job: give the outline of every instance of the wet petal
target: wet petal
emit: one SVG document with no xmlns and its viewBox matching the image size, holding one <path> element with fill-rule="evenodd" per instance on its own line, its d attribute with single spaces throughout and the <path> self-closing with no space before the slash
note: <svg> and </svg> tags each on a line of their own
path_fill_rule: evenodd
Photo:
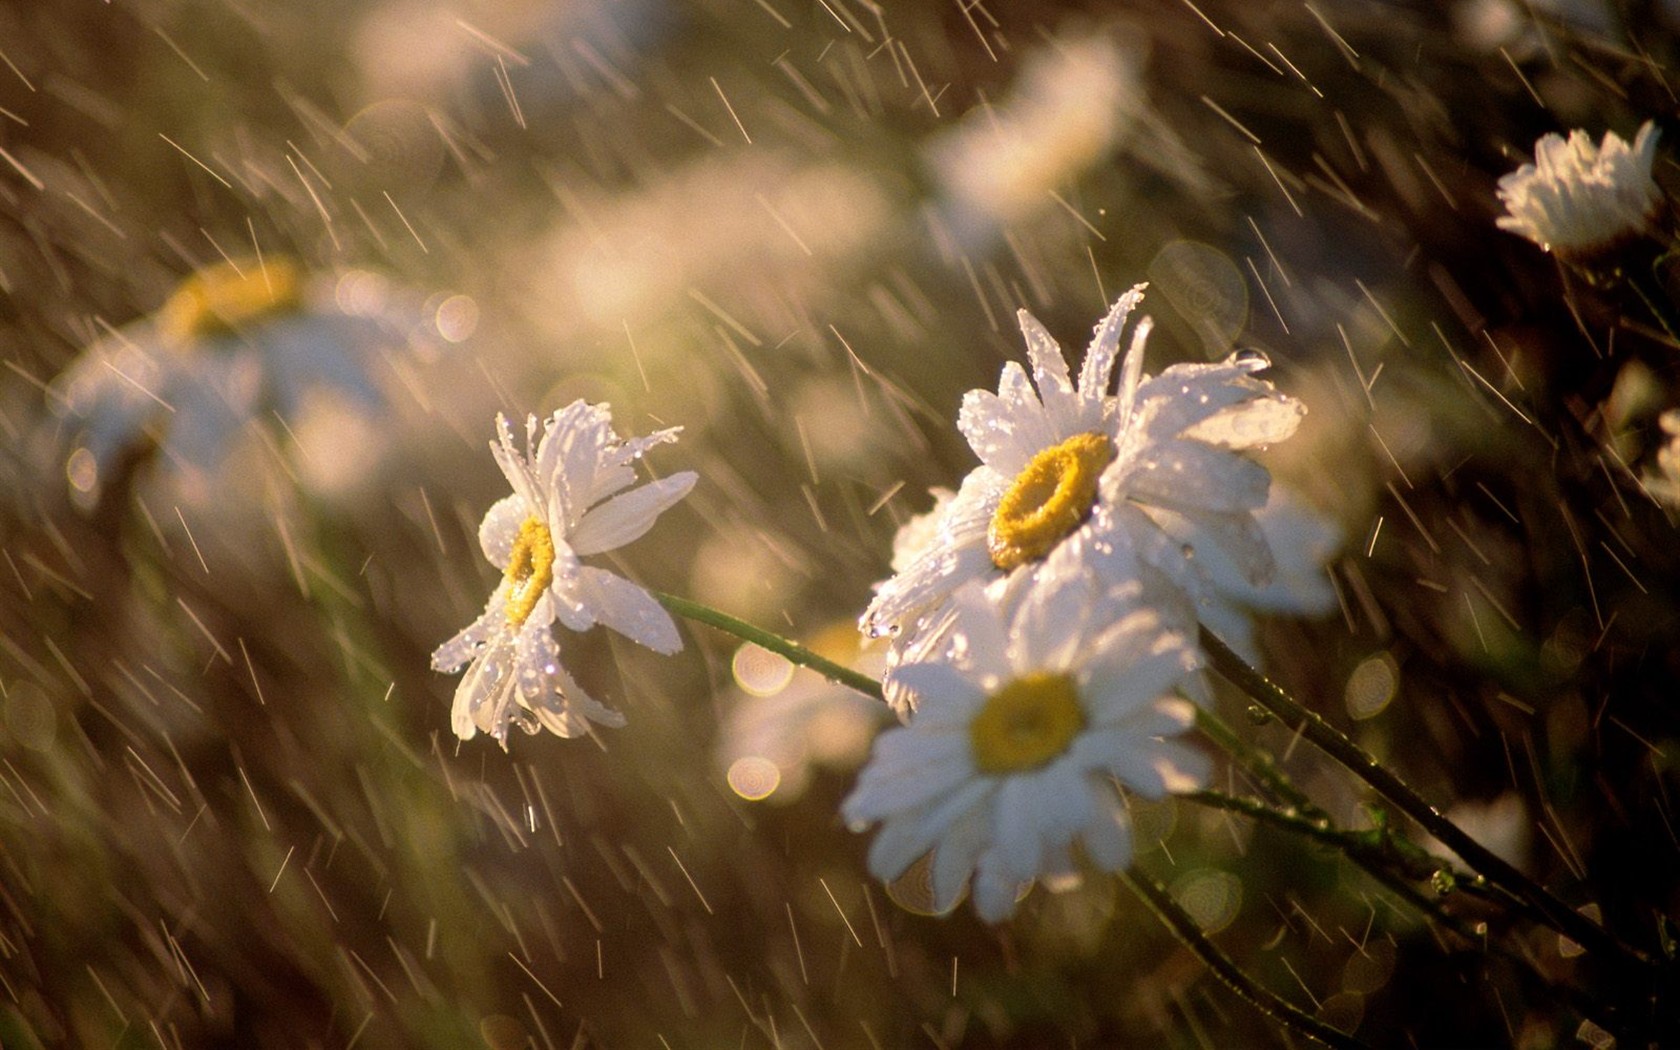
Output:
<svg viewBox="0 0 1680 1050">
<path fill-rule="evenodd" d="M 614 497 L 586 512 L 570 535 L 569 542 L 577 555 L 586 556 L 621 547 L 641 537 L 650 529 L 659 515 L 686 495 L 697 481 L 698 475 L 690 470 L 644 485 Z"/>
</svg>

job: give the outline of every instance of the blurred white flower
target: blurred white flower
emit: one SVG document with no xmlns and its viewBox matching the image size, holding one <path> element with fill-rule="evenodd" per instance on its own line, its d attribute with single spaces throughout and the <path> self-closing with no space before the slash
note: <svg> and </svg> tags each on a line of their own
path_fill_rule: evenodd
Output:
<svg viewBox="0 0 1680 1050">
<path fill-rule="evenodd" d="M 1659 417 L 1658 422 L 1666 440 L 1656 453 L 1656 470 L 1648 472 L 1645 477 L 1645 487 L 1652 496 L 1671 508 L 1680 509 L 1680 409 L 1670 409 Z"/>
<path fill-rule="evenodd" d="M 848 770 L 862 763 L 878 730 L 891 720 L 891 711 L 878 701 L 795 666 L 778 655 L 749 644 L 738 651 L 733 664 L 739 689 L 729 703 L 715 752 L 716 761 L 735 793 L 751 801 L 792 802 L 801 796 L 816 768 Z M 875 678 L 880 676 L 886 663 L 882 646 L 859 648 L 860 637 L 849 623 L 821 633 L 809 643 L 820 654 Z"/>
<path fill-rule="evenodd" d="M 1457 802 L 1446 813 L 1447 819 L 1471 837 L 1474 841 L 1514 867 L 1524 871 L 1530 870 L 1533 834 L 1536 823 L 1530 816 L 1523 798 L 1515 792 L 1507 792 L 1492 799 L 1479 801 L 1473 800 Z M 1463 859 L 1432 836 L 1424 836 L 1419 845 L 1430 853 L 1451 858 L 1464 865 Z"/>
<path fill-rule="evenodd" d="M 1299 500 L 1279 484 L 1273 486 L 1268 504 L 1254 515 L 1277 565 L 1271 579 L 1260 586 L 1251 580 L 1218 542 L 1209 542 L 1194 528 L 1183 537 L 1195 552 L 1195 559 L 1206 582 L 1197 611 L 1199 620 L 1241 655 L 1256 663 L 1260 659 L 1253 626 L 1256 614 L 1277 613 L 1310 617 L 1322 615 L 1336 608 L 1336 596 L 1325 567 L 1341 548 L 1344 538 L 1337 524 Z"/>
<path fill-rule="evenodd" d="M 937 182 L 954 203 L 995 223 L 1008 225 L 1054 205 L 1052 194 L 1108 155 L 1144 106 L 1142 75 L 1145 59 L 1140 47 L 1125 48 L 1098 33 L 1067 37 L 1030 55 L 1008 100 L 998 105 L 983 104 L 963 117 L 955 127 L 931 139 L 924 152 Z"/>
<path fill-rule="evenodd" d="M 863 168 L 838 162 L 810 163 L 775 152 L 748 151 L 738 155 L 709 156 L 662 174 L 642 191 L 631 193 L 563 187 L 571 221 L 537 246 L 529 277 L 542 296 L 565 305 L 552 311 L 556 323 L 574 324 L 573 312 L 598 325 L 618 328 L 626 317 L 640 317 L 642 325 L 694 303 L 692 291 L 718 295 L 721 286 L 733 288 L 732 297 L 767 281 L 779 289 L 816 287 L 831 280 L 831 267 L 861 252 L 890 230 L 894 212 L 890 184 Z"/>
<path fill-rule="evenodd" d="M 1133 850 L 1128 818 L 1115 783 L 1148 798 L 1197 789 L 1206 782 L 1212 765 L 1207 755 L 1173 738 L 1194 724 L 1194 706 L 1172 692 L 1197 670 L 1198 658 L 1185 637 L 1167 631 L 1155 611 L 1140 608 L 1116 619 L 1090 580 L 1068 577 L 1034 590 L 1009 617 L 973 584 L 954 598 L 955 660 L 903 664 L 889 674 L 918 698 L 911 724 L 881 736 L 842 814 L 856 828 L 882 823 L 869 855 L 870 872 L 890 883 L 927 854 L 934 912 L 954 907 L 972 872 L 975 909 L 990 923 L 1009 917 L 1022 887 L 1041 876 L 1062 884 L 1077 874 L 1071 849 L 1077 840 L 1092 863 L 1108 872 L 1128 866 Z"/>
<path fill-rule="evenodd" d="M 1290 436 L 1305 409 L 1251 374 L 1269 366 L 1262 354 L 1243 351 L 1218 364 L 1175 364 L 1153 379 L 1141 373 L 1149 318 L 1135 326 L 1116 395 L 1108 394 L 1124 325 L 1143 294 L 1141 284 L 1122 296 L 1097 328 L 1075 388 L 1063 352 L 1046 330 L 1024 309 L 1020 314 L 1033 376 L 1013 361 L 1005 366 L 997 394 L 971 390 L 964 398 L 958 425 L 981 461 L 939 513 L 931 540 L 900 544 L 894 576 L 884 582 L 859 623 L 867 634 L 895 633 L 895 648 L 916 649 L 925 634 L 941 630 L 952 593 L 969 581 L 1005 581 L 1012 592 L 1061 575 L 1091 575 L 1115 594 L 1145 583 L 1178 623 L 1194 623 L 1195 603 L 1207 584 L 1190 543 L 1217 544 L 1252 586 L 1270 581 L 1275 561 L 1253 513 L 1267 504 L 1270 474 L 1242 452 Z"/>
<path fill-rule="evenodd" d="M 327 404 L 342 416 L 376 417 L 387 401 L 373 371 L 392 350 L 412 347 L 419 333 L 386 293 L 342 303 L 337 293 L 355 274 L 310 284 L 291 260 L 272 257 L 214 264 L 187 277 L 154 315 L 116 331 L 88 348 L 53 384 L 52 408 L 59 417 L 54 442 L 69 450 L 66 468 L 72 495 L 83 507 L 95 505 L 125 459 L 157 446 L 161 468 L 174 484 L 173 498 L 195 500 L 215 489 L 215 476 L 249 429 L 276 419 L 289 430 Z M 359 442 L 355 453 L 363 471 L 379 459 L 382 449 L 377 439 Z M 346 484 L 345 467 L 339 463 L 330 488 Z M 364 437 L 377 437 L 373 427 L 363 427 Z"/>
<path fill-rule="evenodd" d="M 1556 134 L 1545 135 L 1536 143 L 1536 160 L 1499 179 L 1498 193 L 1510 214 L 1496 219 L 1499 227 L 1527 238 L 1566 261 L 1584 261 L 1615 247 L 1619 242 L 1645 232 L 1654 221 L 1663 196 L 1652 176 L 1658 130 L 1649 120 L 1639 130 L 1632 145 L 1609 131 L 1597 147 L 1582 129 L 1572 131 L 1567 140 Z"/>
<path fill-rule="evenodd" d="M 432 668 L 449 674 L 471 661 L 454 697 L 453 730 L 464 741 L 482 729 L 504 746 L 510 723 L 532 734 L 544 727 L 564 738 L 581 734 L 591 720 L 618 727 L 624 718 L 590 698 L 565 671 L 552 627 L 555 621 L 576 632 L 601 624 L 663 654 L 678 652 L 682 645 L 671 617 L 646 590 L 610 572 L 581 564 L 579 558 L 615 549 L 643 536 L 661 513 L 686 495 L 698 477 L 690 471 L 635 487 L 632 465 L 651 447 L 676 440 L 678 427 L 627 440 L 613 432 L 609 408 L 578 400 L 544 421 L 540 443 L 537 416 L 527 416 L 525 452 L 518 451 L 510 423 L 498 414 L 498 439 L 490 449 L 514 492 L 491 506 L 479 528 L 480 549 L 503 576 L 478 619 L 433 653 Z"/>
</svg>

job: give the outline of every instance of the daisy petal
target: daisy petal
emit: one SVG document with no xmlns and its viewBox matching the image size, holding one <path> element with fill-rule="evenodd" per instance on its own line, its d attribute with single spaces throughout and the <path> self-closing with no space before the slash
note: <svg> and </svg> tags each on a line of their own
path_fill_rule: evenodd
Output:
<svg viewBox="0 0 1680 1050">
<path fill-rule="evenodd" d="M 680 500 L 692 489 L 699 477 L 694 472 L 686 471 L 647 484 L 612 498 L 586 512 L 570 535 L 571 547 L 582 557 L 618 548 L 636 540 L 646 533 L 660 514 Z"/>
<path fill-rule="evenodd" d="M 580 570 L 577 593 L 582 603 L 589 608 L 595 621 L 657 652 L 668 655 L 681 650 L 682 644 L 675 625 L 668 612 L 643 588 L 610 572 L 586 566 Z"/>
<path fill-rule="evenodd" d="M 488 561 L 498 569 L 505 569 L 511 559 L 513 547 L 521 525 L 532 513 L 524 498 L 516 494 L 510 494 L 493 504 L 482 521 L 478 531 L 481 550 Z"/>
</svg>

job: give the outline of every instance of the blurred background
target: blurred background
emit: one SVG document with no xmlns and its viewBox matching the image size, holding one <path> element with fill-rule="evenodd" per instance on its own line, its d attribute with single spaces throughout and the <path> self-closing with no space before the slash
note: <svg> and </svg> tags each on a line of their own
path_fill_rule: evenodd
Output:
<svg viewBox="0 0 1680 1050">
<path fill-rule="evenodd" d="M 851 624 L 888 567 L 894 531 L 973 465 L 953 422 L 961 396 L 1022 354 L 1014 311 L 1029 307 L 1076 357 L 1118 292 L 1149 280 L 1150 370 L 1259 347 L 1309 414 L 1301 434 L 1271 452 L 1288 578 L 1245 640 L 1270 672 L 1523 869 L 1644 946 L 1671 931 L 1680 861 L 1673 809 L 1680 565 L 1658 416 L 1680 402 L 1667 213 L 1636 281 L 1592 283 L 1496 225 L 1495 183 L 1547 133 L 1673 127 L 1679 22 L 1670 4 L 1620 0 L 1011 3 L 1006 0 L 353 0 L 16 0 L 0 8 L 0 1002 L 0 1045 L 118 1047 L 1279 1046 L 1290 1039 L 1231 995 L 1108 877 L 1028 897 L 1008 926 L 926 914 L 915 885 L 878 886 L 836 811 L 884 713 L 700 627 L 671 660 L 599 631 L 562 638 L 573 674 L 630 720 L 593 738 L 455 742 L 447 718 L 455 680 L 428 670 L 428 653 L 478 612 L 496 574 L 477 550 L 477 521 L 506 487 L 487 453 L 495 412 L 545 414 L 578 397 L 612 403 L 621 434 L 684 427 L 647 468 L 700 471 L 701 484 L 613 568 L 863 662 Z M 1160 879 L 1257 979 L 1377 1046 L 1550 1046 L 1597 1040 L 1565 997 L 1441 928 L 1336 856 L 1247 821 L 1181 805 L 1135 805 L 1139 867 Z M 1222 693 L 1217 702 L 1349 826 L 1372 821 L 1351 779 Z M 1555 979 L 1593 990 L 1604 980 L 1575 946 L 1454 897 L 1446 905 Z M 236 324 L 196 306 L 189 275 L 208 267 L 254 302 Z M 1665 143 L 1655 177 L 1680 187 Z"/>
</svg>

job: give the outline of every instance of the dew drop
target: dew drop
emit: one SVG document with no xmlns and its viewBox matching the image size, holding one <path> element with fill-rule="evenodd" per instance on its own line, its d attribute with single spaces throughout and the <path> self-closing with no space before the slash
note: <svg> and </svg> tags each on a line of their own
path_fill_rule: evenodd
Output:
<svg viewBox="0 0 1680 1050">
<path fill-rule="evenodd" d="M 1250 372 L 1255 372 L 1263 370 L 1272 366 L 1269 358 L 1263 351 L 1252 348 L 1244 348 L 1238 350 L 1227 359 L 1227 364 Z"/>
</svg>

